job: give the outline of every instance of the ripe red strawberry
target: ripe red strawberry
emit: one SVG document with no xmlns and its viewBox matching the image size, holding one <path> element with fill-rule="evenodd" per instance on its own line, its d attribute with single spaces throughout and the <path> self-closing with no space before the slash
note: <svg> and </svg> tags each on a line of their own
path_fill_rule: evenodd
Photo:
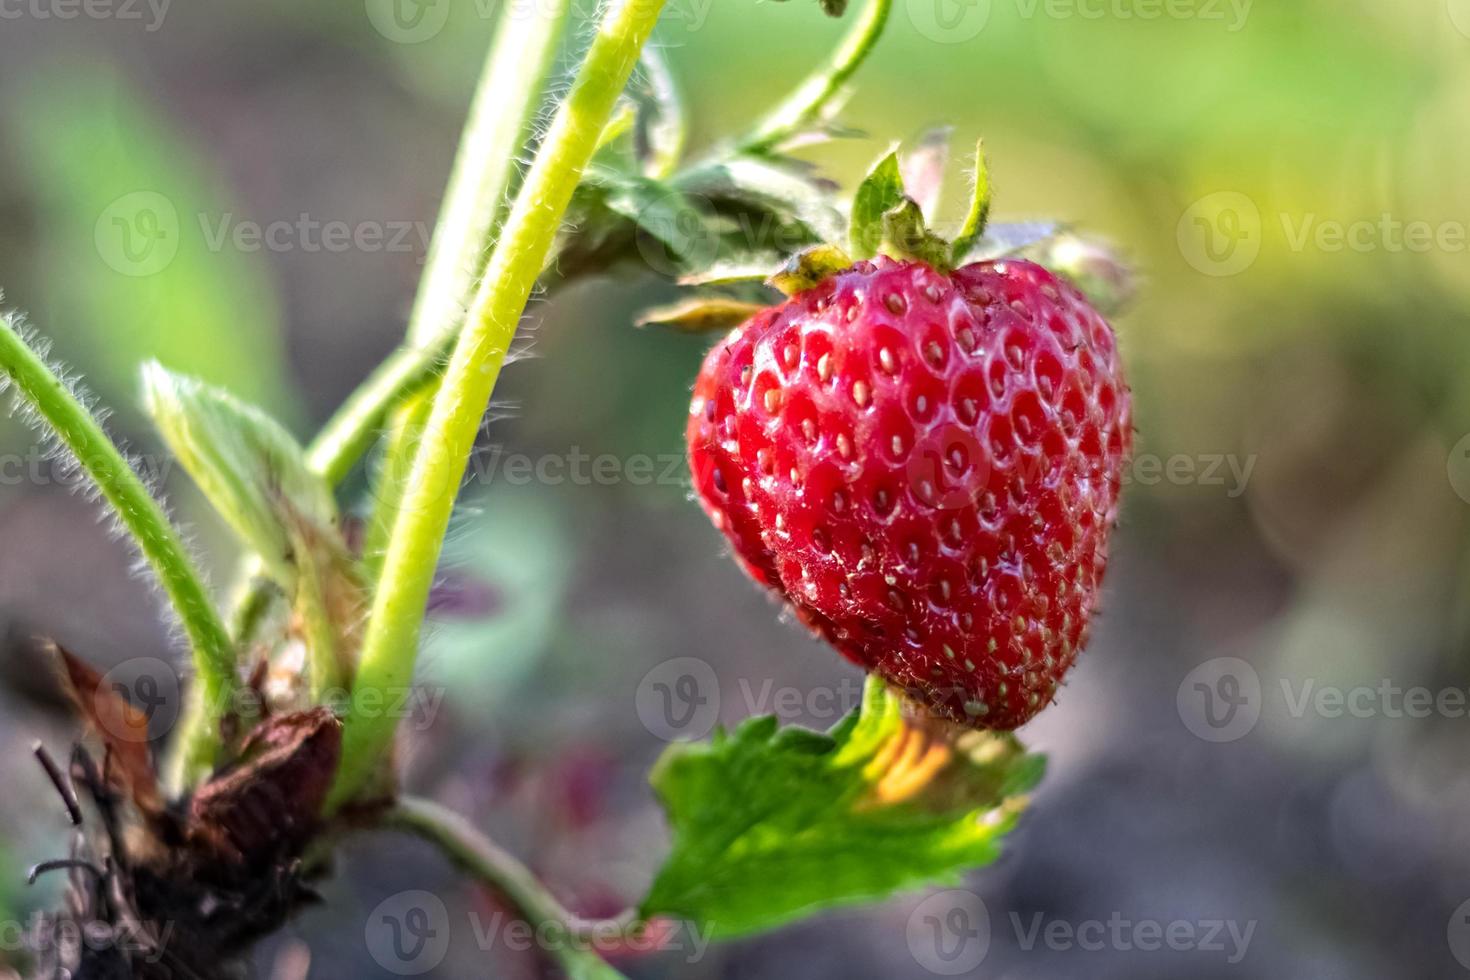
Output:
<svg viewBox="0 0 1470 980">
<path fill-rule="evenodd" d="M 1111 328 L 1074 288 L 1034 263 L 1010 260 L 972 264 L 945 276 L 924 264 L 881 259 L 860 263 L 740 325 L 708 355 L 695 385 L 687 436 L 694 482 L 702 504 L 750 576 L 788 601 L 800 618 L 851 660 L 888 680 L 939 716 L 972 726 L 1009 730 L 1024 723 L 1049 701 L 1086 639 L 1106 563 L 1107 536 L 1114 522 L 1122 471 L 1131 443 L 1130 402 Z"/>
</svg>

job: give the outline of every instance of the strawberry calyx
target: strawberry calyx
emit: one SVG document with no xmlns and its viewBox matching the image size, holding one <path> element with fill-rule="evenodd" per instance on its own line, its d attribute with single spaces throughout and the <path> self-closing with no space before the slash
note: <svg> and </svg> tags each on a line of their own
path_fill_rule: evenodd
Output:
<svg viewBox="0 0 1470 980">
<path fill-rule="evenodd" d="M 847 250 L 827 242 L 795 254 L 783 267 L 767 279 L 765 284 L 790 296 L 809 290 L 860 261 L 884 255 L 899 261 L 918 261 L 945 275 L 962 265 L 974 245 L 982 238 L 990 211 L 990 181 L 983 145 L 977 141 L 971 201 L 957 237 L 948 240 L 930 228 L 922 206 L 906 189 L 897 148 L 892 148 L 874 164 L 854 195 L 850 216 Z"/>
</svg>

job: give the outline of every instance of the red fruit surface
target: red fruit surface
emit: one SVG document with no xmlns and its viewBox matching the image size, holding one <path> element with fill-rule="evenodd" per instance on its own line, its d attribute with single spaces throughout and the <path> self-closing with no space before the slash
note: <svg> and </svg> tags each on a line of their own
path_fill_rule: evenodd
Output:
<svg viewBox="0 0 1470 980">
<path fill-rule="evenodd" d="M 1131 435 L 1130 402 L 1112 329 L 1075 289 L 1037 264 L 1010 260 L 972 264 L 945 276 L 922 264 L 881 259 L 859 264 L 746 321 L 708 354 L 695 385 L 686 437 L 697 496 L 749 575 L 791 604 L 799 618 L 851 660 L 886 679 L 940 717 L 971 726 L 1006 730 L 1018 727 L 1048 703 L 1084 644 L 1098 598 Z"/>
</svg>

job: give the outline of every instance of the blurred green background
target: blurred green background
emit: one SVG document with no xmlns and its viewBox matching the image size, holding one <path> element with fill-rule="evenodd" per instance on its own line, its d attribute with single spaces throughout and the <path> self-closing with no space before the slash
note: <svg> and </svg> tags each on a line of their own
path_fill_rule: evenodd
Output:
<svg viewBox="0 0 1470 980">
<path fill-rule="evenodd" d="M 989 954 L 966 975 L 1003 977 L 1450 977 L 1470 973 L 1470 773 L 1466 713 L 1441 708 L 1414 718 L 1380 694 L 1359 715 L 1297 705 L 1303 690 L 1467 690 L 1470 442 L 1470 1 L 1238 0 L 902 0 L 842 119 L 868 133 L 807 154 L 848 187 L 887 143 L 950 122 L 960 145 L 983 133 L 992 158 L 998 220 L 1061 218 L 1115 242 L 1141 274 L 1140 298 L 1116 323 L 1133 385 L 1140 461 L 1126 494 L 1103 620 L 1061 700 L 1023 733 L 1053 768 L 1009 856 L 965 885 L 990 911 Z M 221 583 L 232 564 L 231 540 L 162 457 L 137 408 L 137 365 L 151 356 L 258 400 L 304 437 L 399 338 L 495 7 L 489 0 L 432 0 L 407 34 L 373 1 L 69 5 L 63 0 L 0 4 L 0 285 L 113 414 L 112 429 L 153 467 Z M 789 721 L 831 724 L 821 693 L 850 688 L 853 675 L 744 583 L 688 495 L 677 461 L 690 381 L 708 340 L 631 329 L 632 315 L 668 290 L 634 273 L 580 284 L 539 309 L 524 359 L 506 373 L 449 553 L 473 600 L 439 616 L 425 660 L 425 682 L 448 691 L 433 721 L 407 733 L 410 781 L 470 811 L 589 915 L 634 898 L 658 859 L 662 830 L 642 775 L 663 744 L 635 707 L 640 684 L 673 658 L 698 657 L 717 674 L 722 721 L 769 709 L 761 690 L 797 690 Z M 154 597 L 86 500 L 67 492 L 39 440 L 14 418 L 0 420 L 0 712 L 0 919 L 15 924 L 52 893 L 22 887 L 25 865 L 65 850 L 62 815 L 28 753 L 35 737 L 63 750 L 70 738 L 33 638 L 54 636 L 103 666 L 171 655 Z M 805 74 L 842 32 L 809 2 L 673 0 L 658 35 L 687 94 L 696 149 L 738 129 Z M 370 910 L 406 889 L 433 889 L 461 921 L 487 902 L 409 844 L 377 838 L 358 848 L 318 909 L 261 951 L 261 976 L 393 976 L 372 947 Z M 683 957 L 670 953 L 620 963 L 634 977 L 931 977 L 911 930 L 916 898 Z M 1023 929 L 1039 913 L 1045 921 L 1254 922 L 1253 938 L 1238 963 L 1216 950 L 1026 945 Z M 1192 680 L 1224 665 L 1255 682 L 1257 721 L 1228 742 L 1201 721 Z M 539 977 L 536 957 L 482 944 L 463 927 L 434 976 Z M 564 459 L 574 453 L 613 458 L 610 480 L 514 479 L 502 468 L 512 456 Z M 964 187 L 957 153 L 945 206 L 957 215 Z M 342 248 L 322 236 L 331 222 L 358 234 Z"/>
</svg>

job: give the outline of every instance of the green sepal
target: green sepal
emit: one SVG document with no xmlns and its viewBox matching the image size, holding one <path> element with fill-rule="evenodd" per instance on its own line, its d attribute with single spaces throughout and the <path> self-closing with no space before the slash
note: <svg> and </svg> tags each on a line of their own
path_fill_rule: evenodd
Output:
<svg viewBox="0 0 1470 980">
<path fill-rule="evenodd" d="M 849 251 L 855 260 L 870 259 L 876 255 L 883 241 L 883 215 L 901 203 L 905 196 L 896 148 L 891 150 L 872 167 L 855 193 L 851 211 L 849 231 Z"/>
<path fill-rule="evenodd" d="M 851 267 L 853 263 L 852 258 L 835 245 L 817 245 L 802 251 L 791 257 L 782 268 L 767 279 L 766 284 L 790 296 L 812 288 L 829 278 Z"/>
<path fill-rule="evenodd" d="M 639 909 L 642 916 L 666 915 L 692 920 L 722 940 L 773 927 L 823 909 L 885 898 L 897 892 L 956 880 L 963 871 L 992 862 L 1043 772 L 1044 758 L 1027 753 L 1013 735 L 943 728 L 909 719 L 900 697 L 870 677 L 861 706 L 826 734 L 780 725 L 774 717 L 751 718 L 729 733 L 719 729 L 708 742 L 671 745 L 656 765 L 650 778 L 673 831 L 673 847 Z M 941 746 L 943 765 L 919 778 L 921 756 L 935 746 Z"/>
<path fill-rule="evenodd" d="M 766 304 L 755 303 L 722 296 L 695 296 L 665 305 L 647 309 L 634 321 L 637 326 L 657 325 L 688 333 L 700 333 L 731 329 L 766 308 Z"/>
<path fill-rule="evenodd" d="M 959 266 L 976 243 L 984 234 L 991 207 L 992 190 L 987 159 L 984 150 L 983 140 L 976 140 L 974 179 L 969 208 L 959 233 L 954 240 L 950 260 L 952 265 Z"/>
<path fill-rule="evenodd" d="M 952 253 L 951 244 L 928 229 L 919 204 L 906 196 L 899 204 L 884 214 L 882 252 L 895 258 L 919 260 L 942 272 L 949 272 Z"/>
</svg>

